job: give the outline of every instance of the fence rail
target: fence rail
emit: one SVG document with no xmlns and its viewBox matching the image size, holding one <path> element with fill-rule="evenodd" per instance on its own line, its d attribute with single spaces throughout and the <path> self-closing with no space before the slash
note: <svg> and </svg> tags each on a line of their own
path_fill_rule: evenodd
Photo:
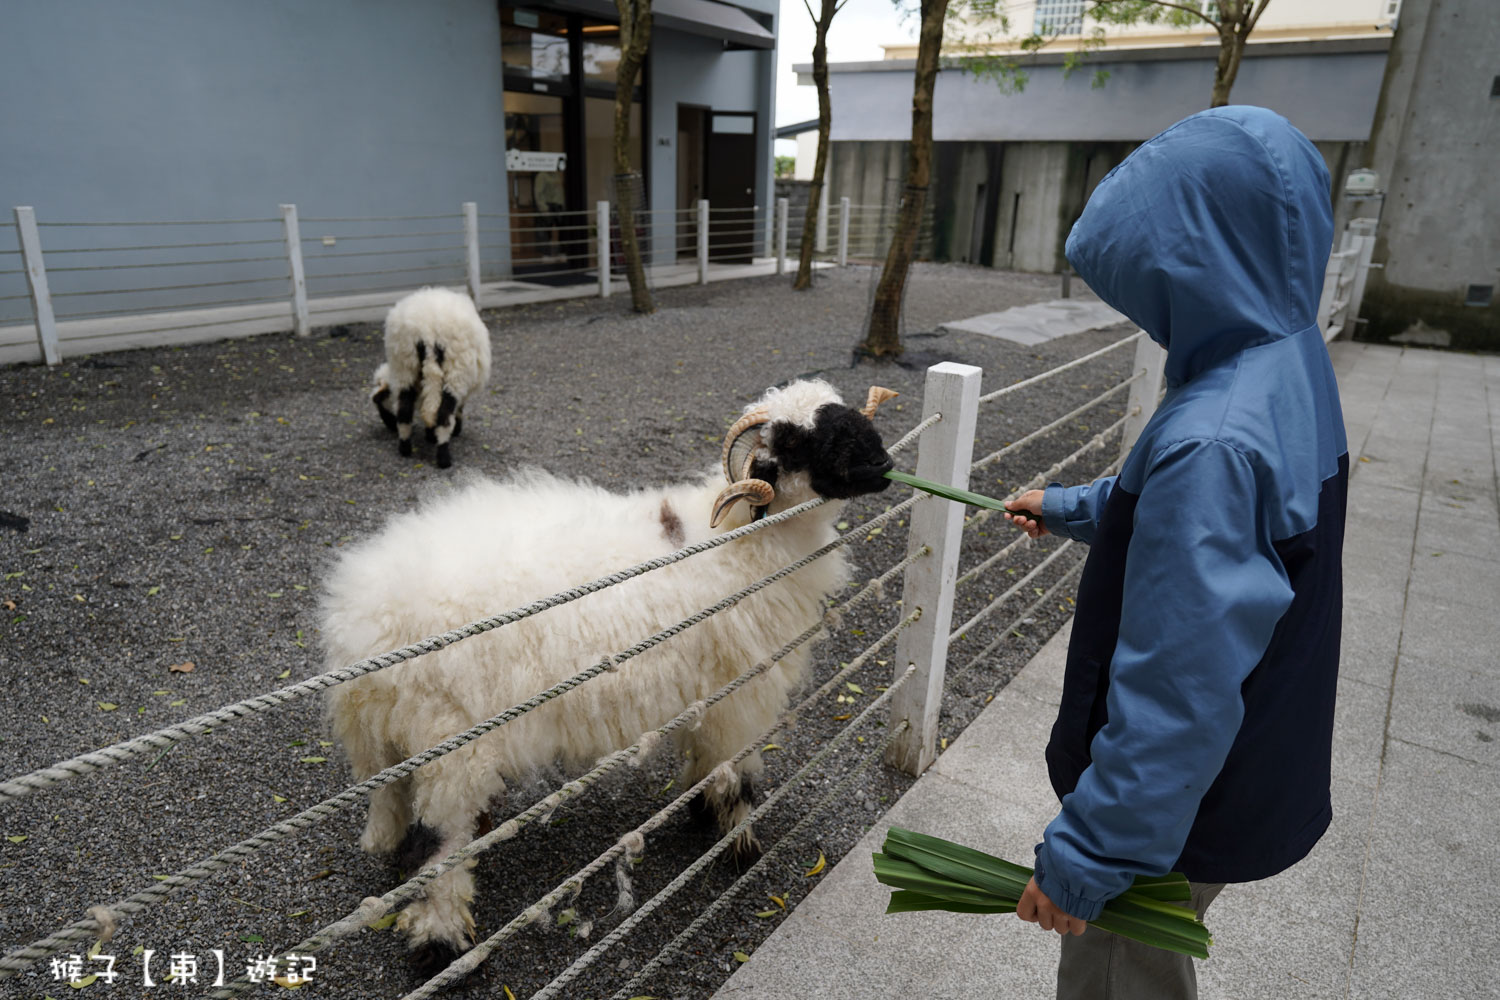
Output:
<svg viewBox="0 0 1500 1000">
<path fill-rule="evenodd" d="M 790 652 L 828 632 L 854 629 L 849 614 L 873 604 L 875 614 L 895 612 L 878 639 L 836 670 L 770 728 L 718 764 L 730 769 L 811 707 L 829 697 L 894 643 L 889 684 L 735 829 L 679 872 L 666 886 L 542 989 L 539 998 L 556 995 L 728 848 L 736 834 L 771 809 L 859 731 L 862 743 L 887 711 L 885 727 L 855 766 L 868 767 L 877 757 L 917 774 L 935 757 L 937 711 L 950 677 L 950 648 L 989 642 L 956 673 L 969 674 L 1041 607 L 1058 598 L 1082 566 L 1072 542 L 1056 546 L 995 594 L 978 595 L 974 583 L 1005 570 L 1031 544 L 1023 535 L 959 576 L 962 548 L 990 513 L 964 518 L 964 508 L 915 491 L 817 550 L 559 683 L 545 691 L 283 821 L 21 948 L 0 957 L 0 981 L 83 942 L 284 838 L 328 818 L 337 810 L 615 668 L 619 663 L 672 638 L 833 551 L 910 520 L 905 556 L 740 676 L 520 812 L 382 896 L 371 897 L 289 950 L 303 955 L 323 950 L 425 891 L 441 875 L 514 837 L 565 802 L 587 791 L 608 772 L 644 755 L 675 729 L 695 724 L 709 705 L 759 677 Z M 1045 434 L 1100 427 L 1087 442 L 1011 493 L 1011 499 L 1119 439 L 1124 457 L 1128 424 L 1148 418 L 1156 403 L 1164 353 L 1137 334 L 1035 376 L 982 395 L 979 368 L 948 363 L 929 368 L 921 420 L 889 447 L 897 455 L 915 444 L 917 474 L 963 488 L 972 472 L 1009 459 Z M 0 783 L 0 803 L 43 792 L 89 771 L 110 767 L 229 723 L 531 616 L 802 516 L 826 501 L 815 499 L 738 529 L 497 615 L 193 719 Z M 985 403 L 1036 387 L 1060 374 L 1091 363 L 1119 364 L 1105 357 L 1133 343 L 1137 349 L 1130 374 L 1087 402 L 976 462 L 971 458 Z M 639 860 L 645 837 L 675 815 L 719 773 L 719 768 L 616 840 L 613 846 L 524 908 L 498 931 L 409 996 L 424 998 L 474 968 L 588 879 L 610 866 Z M 745 884 L 743 877 L 664 947 L 624 988 L 633 992 Z M 993 623 L 1010 604 L 1032 591 L 1039 595 L 997 632 Z M 823 807 L 812 808 L 766 855 L 786 848 Z M 902 600 L 893 606 L 883 588 L 902 575 Z M 231 997 L 252 985 L 243 977 L 214 995 Z M 956 629 L 951 622 L 958 599 L 969 609 Z M 785 205 L 779 207 L 777 244 L 787 229 Z M 1094 414 L 1107 407 L 1107 425 Z"/>
<path fill-rule="evenodd" d="M 0 311 L 0 363 L 34 358 L 55 365 L 63 356 L 110 348 L 248 335 L 292 328 L 304 336 L 312 323 L 375 319 L 400 295 L 425 283 L 465 288 L 483 308 L 520 291 L 577 288 L 606 298 L 624 277 L 623 230 L 614 206 L 602 201 L 585 211 L 486 213 L 467 201 L 458 213 L 355 216 L 299 216 L 297 205 L 282 205 L 280 217 L 107 222 L 38 220 L 30 207 L 18 206 L 0 227 Z M 633 221 L 648 283 L 710 282 L 727 267 L 758 263 L 783 275 L 800 246 L 805 219 L 780 198 L 770 206 L 697 206 L 638 210 Z M 815 255 L 827 264 L 873 259 L 885 252 L 896 214 L 887 206 L 851 204 L 846 198 L 837 206 L 821 205 Z"/>
</svg>

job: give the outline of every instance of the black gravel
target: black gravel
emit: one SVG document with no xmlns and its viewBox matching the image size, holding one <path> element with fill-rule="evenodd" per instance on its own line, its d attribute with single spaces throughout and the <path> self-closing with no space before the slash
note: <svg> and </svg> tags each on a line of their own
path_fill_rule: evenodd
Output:
<svg viewBox="0 0 1500 1000">
<path fill-rule="evenodd" d="M 826 377 L 853 401 L 874 381 L 904 393 L 877 418 L 889 442 L 919 419 L 924 366 L 945 359 L 983 366 L 987 389 L 1043 370 L 1119 339 L 1125 328 L 1074 335 L 1032 349 L 978 336 L 932 334 L 940 322 L 1056 297 L 1056 279 L 949 265 L 914 270 L 906 314 L 908 357 L 901 365 L 855 363 L 852 352 L 869 305 L 872 274 L 862 267 L 823 273 L 809 294 L 770 277 L 659 292 L 656 315 L 628 315 L 625 300 L 581 300 L 491 312 L 496 364 L 489 390 L 469 403 L 452 470 L 437 471 L 426 448 L 404 461 L 369 407 L 363 387 L 382 350 L 377 327 L 362 325 L 179 348 L 139 350 L 71 360 L 53 370 L 21 365 L 0 372 L 0 678 L 0 775 L 10 777 L 319 672 L 316 590 L 337 550 L 466 472 L 502 473 L 528 463 L 625 487 L 713 467 L 725 425 L 767 386 L 802 374 Z M 0 808 L 0 949 L 23 945 L 343 789 L 349 773 L 312 697 Z M 284 948 L 398 882 L 396 867 L 358 851 L 359 806 L 312 831 L 287 840 L 124 924 L 103 953 L 117 955 L 117 982 L 90 986 L 81 996 L 160 996 L 142 987 L 140 949 L 154 949 L 157 980 L 175 951 L 199 956 L 199 982 L 172 995 L 206 996 L 222 949 L 230 979 L 258 954 Z M 636 993 L 706 998 L 784 918 L 771 893 L 793 908 L 818 882 L 804 874 L 822 851 L 830 868 L 913 780 L 878 764 L 778 853 L 729 905 Z M 623 771 L 481 861 L 476 915 L 482 935 L 493 931 L 672 799 L 673 761 Z M 618 923 L 612 872 L 590 881 L 571 909 L 594 925 L 587 939 L 552 918 L 511 940 L 453 996 L 530 996 Z M 1067 598 L 1039 607 L 995 653 L 966 675 L 952 675 L 1030 603 L 1018 599 L 955 646 L 941 720 L 943 738 L 954 738 L 1066 618 Z M 727 860 L 712 867 L 568 987 L 567 997 L 610 996 L 740 875 Z M 985 454 L 1101 392 L 1129 370 L 1128 348 L 1004 400 L 982 412 L 976 455 Z M 312 996 L 397 997 L 419 984 L 396 932 L 367 930 L 319 955 Z M 864 693 L 821 706 L 776 740 L 760 794 L 776 789 L 890 679 L 891 665 L 873 664 L 853 679 Z M 1124 412 L 1121 396 L 984 473 L 974 488 L 998 494 L 1052 464 Z M 757 827 L 768 848 L 885 737 L 884 724 L 872 724 Z M 646 901 L 717 836 L 685 819 L 654 835 L 633 874 L 636 901 Z M 818 679 L 851 659 L 898 620 L 898 585 L 816 649 Z M 1048 538 L 960 593 L 954 622 L 965 620 L 1051 549 Z M 857 580 L 870 579 L 905 555 L 904 524 L 851 547 Z M 0 986 L 0 997 L 71 996 L 44 964 Z M 1014 536 L 994 523 L 966 532 L 964 569 Z M 523 809 L 561 780 L 543 773 L 519 787 L 500 815 Z M 855 525 L 903 495 L 895 490 L 850 504 L 845 519 Z M 1073 563 L 1065 555 L 1037 583 L 1045 588 Z M 1114 449 L 1096 455 L 1077 478 L 1107 463 Z"/>
</svg>

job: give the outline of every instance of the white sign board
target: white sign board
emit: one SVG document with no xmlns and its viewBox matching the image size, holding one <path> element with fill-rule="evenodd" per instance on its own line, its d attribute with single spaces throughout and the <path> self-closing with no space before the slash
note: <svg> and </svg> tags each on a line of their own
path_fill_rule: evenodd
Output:
<svg viewBox="0 0 1500 1000">
<path fill-rule="evenodd" d="M 512 149 L 506 152 L 506 168 L 508 172 L 560 172 L 566 169 L 566 153 L 526 151 Z"/>
</svg>

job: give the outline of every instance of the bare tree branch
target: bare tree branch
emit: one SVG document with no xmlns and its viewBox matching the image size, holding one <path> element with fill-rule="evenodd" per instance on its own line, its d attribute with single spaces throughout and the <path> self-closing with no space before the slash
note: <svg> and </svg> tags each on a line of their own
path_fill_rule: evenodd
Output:
<svg viewBox="0 0 1500 1000">
<path fill-rule="evenodd" d="M 1246 25 L 1245 34 L 1248 35 L 1254 28 L 1271 0 L 1260 0 L 1258 8 L 1253 12 Z"/>
</svg>

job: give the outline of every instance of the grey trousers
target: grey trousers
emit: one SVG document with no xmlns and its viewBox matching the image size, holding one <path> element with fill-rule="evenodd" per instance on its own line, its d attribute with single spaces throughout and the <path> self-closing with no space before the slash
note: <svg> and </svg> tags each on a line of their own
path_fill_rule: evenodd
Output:
<svg viewBox="0 0 1500 1000">
<path fill-rule="evenodd" d="M 1082 935 L 1063 935 L 1058 975 L 1057 1000 L 1196 1000 L 1198 995 L 1193 958 L 1142 944 L 1098 929 L 1090 925 Z M 1209 905 L 1224 887 L 1224 883 L 1190 883 L 1193 906 L 1201 920 Z"/>
</svg>

